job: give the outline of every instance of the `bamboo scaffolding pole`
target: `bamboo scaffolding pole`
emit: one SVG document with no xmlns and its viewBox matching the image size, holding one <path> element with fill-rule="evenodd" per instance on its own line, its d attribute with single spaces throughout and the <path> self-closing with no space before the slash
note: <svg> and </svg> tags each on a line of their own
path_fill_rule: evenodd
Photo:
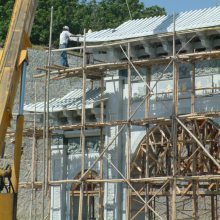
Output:
<svg viewBox="0 0 220 220">
<path fill-rule="evenodd" d="M 195 62 L 193 62 L 192 65 L 192 83 L 191 98 L 191 113 L 195 113 L 195 90 L 196 92 L 195 83 Z"/>
<path fill-rule="evenodd" d="M 44 96 L 45 94 L 44 101 L 44 116 L 43 125 L 44 123 L 43 132 L 43 165 L 42 163 L 43 170 L 42 174 L 43 176 L 42 195 L 42 219 L 43 219 L 46 217 L 44 216 L 45 212 L 45 197 L 47 193 L 48 187 L 48 159 L 47 161 L 48 155 L 48 148 L 49 128 L 49 86 L 50 72 L 50 68 L 48 68 L 48 69 L 45 76 L 45 83 Z M 53 6 L 51 9 L 50 34 L 49 39 L 49 52 L 47 60 L 48 64 L 48 66 L 50 66 L 51 58 L 52 32 L 53 18 L 52 20 L 53 14 Z M 50 211 L 49 214 L 50 216 Z"/>
<path fill-rule="evenodd" d="M 198 204 L 197 187 L 197 182 L 193 180 L 192 183 L 192 187 L 193 195 L 192 202 L 193 214 L 192 216 L 194 220 L 197 220 L 198 218 Z M 192 85 L 191 102 L 191 113 L 194 113 L 195 111 L 195 62 L 193 62 L 192 65 Z M 196 153 L 198 148 L 196 150 L 196 145 L 194 142 L 192 145 L 193 164 L 193 175 L 196 175 L 197 165 L 197 157 Z M 193 133 L 195 133 L 195 123 L 193 126 Z"/>
<path fill-rule="evenodd" d="M 216 206 L 215 208 L 216 214 L 215 212 L 216 218 L 217 219 L 219 219 L 218 212 L 218 195 L 216 195 L 215 198 L 215 202 Z"/>
<path fill-rule="evenodd" d="M 211 208 L 210 206 L 211 210 L 210 209 L 211 213 L 211 219 L 215 220 L 216 218 L 215 213 L 216 215 L 215 210 L 215 196 L 213 195 L 211 195 Z"/>
<path fill-rule="evenodd" d="M 36 210 L 34 206 L 33 205 L 34 201 L 36 198 L 36 191 L 34 187 L 35 179 L 36 175 L 35 171 L 36 167 L 34 166 L 36 166 L 35 162 L 36 158 L 35 156 L 36 152 L 35 153 L 36 145 L 36 114 L 34 114 L 34 128 L 32 144 L 32 152 L 31 169 L 32 167 L 31 178 L 32 182 L 31 183 L 31 198 L 30 213 L 30 217 L 28 218 L 32 219 L 30 220 L 35 219 L 35 212 Z M 35 96 L 34 100 L 35 104 L 35 113 L 36 111 L 37 92 L 37 83 L 35 80 L 34 85 L 34 91 Z M 34 211 L 34 216 L 33 214 Z"/>
<path fill-rule="evenodd" d="M 132 178 L 129 180 L 133 183 L 139 183 L 137 182 L 145 183 L 143 182 L 155 184 L 160 184 L 166 180 L 173 180 L 173 177 L 171 176 L 165 176 L 163 177 L 158 177 L 140 178 Z M 220 182 L 220 176 L 206 175 L 204 176 L 197 176 L 181 177 L 177 177 L 177 180 L 180 181 L 186 181 L 188 182 L 194 180 L 203 182 L 206 181 L 211 181 L 211 180 Z M 115 183 L 126 182 L 122 179 L 91 179 L 87 180 L 84 180 L 85 183 L 102 183 L 104 182 Z M 67 179 L 69 180 L 64 179 L 66 180 L 62 180 L 52 181 L 51 180 L 50 185 L 59 185 L 63 183 L 81 183 L 81 180 L 79 179 Z M 29 184 L 31 184 L 30 182 Z"/>
<path fill-rule="evenodd" d="M 53 15 L 53 6 L 51 9 L 50 32 L 49 41 L 49 52 L 47 60 L 47 64 L 49 67 L 45 75 L 45 80 L 44 99 L 44 108 L 43 125 L 44 123 L 43 130 L 43 163 L 42 168 L 43 166 L 43 173 L 42 171 L 43 177 L 42 196 L 42 219 L 46 218 L 45 217 L 44 215 L 45 207 L 45 197 L 47 193 L 48 187 L 48 159 L 47 161 L 48 155 L 48 148 L 49 128 L 49 86 L 50 72 L 51 52 L 52 46 L 51 48 L 52 42 L 52 35 Z"/>
<path fill-rule="evenodd" d="M 85 128 L 86 116 L 85 112 L 86 98 L 86 59 L 87 61 L 86 52 L 86 31 L 84 28 L 84 35 L 83 60 L 83 89 L 82 104 L 81 123 L 82 124 L 80 137 L 81 153 L 81 176 L 85 175 L 84 174 L 85 168 Z M 81 183 L 80 190 L 81 194 L 80 192 L 79 207 L 78 220 L 83 220 L 83 198 L 84 184 Z"/>
<path fill-rule="evenodd" d="M 149 125 L 146 124 L 145 130 L 147 135 L 146 136 L 145 140 L 146 144 L 146 148 L 145 163 L 145 177 L 148 178 L 149 178 L 150 174 L 149 163 L 149 134 L 148 129 L 149 131 Z M 149 93 L 150 95 L 150 90 L 146 85 L 146 96 L 148 96 L 145 103 L 145 118 L 149 118 L 150 110 L 150 98 Z M 148 85 L 150 86 L 151 78 L 151 73 L 152 75 L 151 69 L 149 66 L 146 70 L 146 80 Z M 150 198 L 149 193 L 150 189 L 150 185 L 148 182 L 145 187 L 145 201 L 148 202 Z M 145 210 L 145 220 L 148 220 L 152 218 L 152 216 L 149 208 L 146 205 Z M 150 202 L 149 205 L 151 205 Z"/>
<path fill-rule="evenodd" d="M 47 83 L 46 102 L 46 145 L 45 143 L 46 151 L 46 156 L 45 154 L 46 160 L 46 170 L 45 177 L 46 175 L 45 181 L 45 185 L 46 195 L 47 195 L 49 200 L 49 204 L 51 203 L 50 192 L 50 188 L 48 182 L 49 184 L 50 178 L 50 164 L 51 160 L 50 156 L 51 148 L 49 138 L 50 138 L 49 131 L 50 124 L 49 123 L 49 113 L 50 105 L 49 107 L 50 93 L 50 83 L 51 61 L 52 57 L 51 59 L 52 51 L 51 53 L 52 47 L 52 43 L 53 25 L 53 5 L 51 8 L 50 20 L 50 24 L 49 43 L 49 49 L 47 66 L 48 66 L 47 79 Z M 50 208 L 49 209 L 48 217 L 50 218 Z M 49 206 L 50 207 L 50 204 Z"/>
<path fill-rule="evenodd" d="M 83 201 L 84 197 L 83 199 L 84 195 L 84 182 L 82 182 L 80 186 L 80 191 L 79 204 L 79 208 L 78 219 L 82 219 L 83 215 Z"/>
<path fill-rule="evenodd" d="M 126 175 L 128 182 L 130 178 L 130 174 L 131 150 L 131 125 L 129 119 L 131 116 L 131 100 L 132 96 L 131 77 L 131 66 L 129 61 L 127 72 L 128 74 L 127 81 L 128 79 L 128 89 L 127 108 L 127 113 L 128 125 L 127 134 L 126 155 Z M 131 208 L 131 200 L 130 195 L 131 193 L 129 185 L 127 185 L 126 194 L 126 220 L 130 220 Z M 131 56 L 131 47 L 130 43 L 128 43 L 127 48 L 128 53 L 127 57 L 130 62 Z"/>
<path fill-rule="evenodd" d="M 46 154 L 46 122 L 47 124 L 46 120 L 47 116 L 46 117 L 47 105 L 47 80 L 48 74 L 45 75 L 44 90 L 44 105 L 43 122 L 43 140 L 42 159 L 43 160 L 42 167 L 42 177 L 43 181 L 42 190 L 42 219 L 46 218 L 45 217 L 44 215 L 45 207 L 45 196 L 46 188 L 45 190 L 46 177 L 45 173 L 46 167 L 46 162 L 45 158 Z"/>
<path fill-rule="evenodd" d="M 198 204 L 197 187 L 197 183 L 194 179 L 192 182 L 193 197 L 192 200 L 193 215 L 193 219 L 196 220 L 198 219 Z M 193 175 L 196 175 L 197 165 L 197 159 L 196 154 L 194 154 L 193 157 Z M 196 150 L 196 145 L 197 144 L 193 143 L 192 148 L 192 152 L 194 153 L 196 152 L 197 148 Z M 193 129 L 195 129 L 194 127 Z"/>
<path fill-rule="evenodd" d="M 99 220 L 103 220 L 104 218 L 104 192 L 103 194 L 104 188 L 104 184 L 102 183 L 100 183 L 99 192 Z M 101 112 L 101 123 L 105 122 L 104 121 L 104 76 L 102 76 L 101 79 L 100 83 L 101 91 L 101 106 L 100 104 Z M 100 147 L 99 152 L 101 153 L 104 148 L 104 129 L 102 126 L 100 129 Z M 104 165 L 103 161 L 103 157 L 101 157 L 100 160 L 100 178 L 103 179 L 104 175 L 104 169 L 103 165 Z"/>
<path fill-rule="evenodd" d="M 217 191 L 209 191 L 205 192 L 203 188 L 202 190 L 197 190 L 197 195 L 201 198 L 208 196 L 210 197 L 214 195 L 215 196 L 219 196 L 219 192 Z M 180 200 L 184 197 L 183 196 L 187 198 L 192 202 L 193 191 L 188 191 L 186 195 L 185 193 L 185 196 L 183 191 L 180 191 L 176 193 L 176 196 L 178 196 Z M 162 192 L 158 193 L 157 192 L 157 197 L 164 197 L 162 198 L 169 196 L 167 197 L 171 197 L 173 195 L 169 192 L 160 191 Z M 156 189 L 158 190 L 159 187 L 154 190 L 149 192 L 150 197 L 151 196 L 154 196 Z M 138 193 L 142 196 L 144 196 L 144 192 L 140 192 L 142 193 Z M 144 208 L 143 206 L 142 212 L 144 212 Z M 132 196 L 135 196 L 133 192 Z M 179 203 L 183 202 L 181 201 L 179 202 L 177 203 Z M 158 204 L 158 201 L 157 202 Z"/>
<path fill-rule="evenodd" d="M 178 176 L 175 178 L 179 181 L 183 181 L 189 182 L 193 180 L 204 182 L 205 181 L 215 181 L 219 182 L 220 180 L 220 175 L 198 175 L 196 176 Z M 131 180 L 130 181 L 134 183 L 141 182 L 152 183 L 156 184 L 156 183 L 160 184 L 160 183 L 165 181 L 168 180 L 172 181 L 173 180 L 173 176 L 161 176 L 163 177 L 158 177 L 140 178 L 131 178 Z M 85 179 L 84 182 L 89 183 L 93 183 L 110 182 L 114 183 L 119 182 L 124 182 L 124 180 L 122 179 Z M 63 183 L 81 183 L 81 180 L 79 179 L 70 179 L 66 180 L 67 179 L 63 180 L 50 181 L 49 185 L 59 185 Z M 28 183 L 20 183 L 23 184 L 32 184 L 27 182 Z"/>
<path fill-rule="evenodd" d="M 20 182 L 19 185 L 20 188 L 24 188 L 31 189 L 32 187 L 32 182 Z M 42 182 L 39 182 L 35 181 L 33 187 L 35 188 L 33 189 L 38 189 L 42 188 Z"/>
<path fill-rule="evenodd" d="M 215 196 L 219 196 L 219 193 L 215 192 L 216 191 L 211 191 L 205 192 L 201 190 L 202 191 L 197 191 L 198 196 L 201 198 L 206 197 L 210 197 L 214 195 Z M 160 197 L 163 198 L 168 196 L 168 197 L 172 196 L 169 192 L 159 191 L 161 192 L 157 193 L 156 197 Z M 184 195 L 189 201 L 191 204 L 191 201 L 193 193 L 192 191 L 188 191 L 187 194 Z M 139 204 L 145 205 L 140 201 L 135 198 L 136 196 L 135 192 L 131 192 L 133 193 L 131 195 L 133 200 Z M 92 190 L 94 191 L 89 191 L 86 195 L 98 195 L 99 191 L 97 190 Z M 180 191 L 181 192 L 177 192 L 176 196 L 177 195 L 181 200 L 183 197 L 184 192 Z M 159 187 L 154 190 L 155 191 L 150 191 L 149 194 L 150 196 L 154 196 L 158 189 L 159 189 Z M 80 196 L 80 191 L 74 191 L 74 193 L 72 192 L 69 194 L 73 195 Z M 137 211 L 139 211 L 143 213 L 146 211 L 144 211 L 145 207 L 143 206 L 142 208 Z M 139 192 L 139 196 L 140 194 L 143 198 L 145 194 L 145 192 L 141 191 L 143 192 Z M 179 208 L 182 206 L 180 205 L 178 206 L 177 207 L 178 211 L 182 211 Z M 176 203 L 180 203 L 185 201 L 179 201 Z M 157 201 L 158 204 L 161 204 L 161 202 Z M 162 215 L 166 212 L 164 212 L 160 214 Z M 150 201 L 151 203 L 154 201 Z M 152 203 L 151 208 L 153 205 Z M 85 191 L 84 194 L 85 195 Z M 192 211 L 191 209 L 190 211 Z M 200 210 L 201 212 L 201 209 Z M 139 216 L 139 213 L 138 214 Z"/>
<path fill-rule="evenodd" d="M 219 211 L 218 207 L 219 199 L 218 200 L 219 195 L 220 194 L 216 195 L 216 219 L 219 219 L 219 212 L 218 209 Z M 217 182 L 216 187 L 216 189 L 220 190 L 219 189 L 219 185 Z"/>
<path fill-rule="evenodd" d="M 173 59 L 174 57 L 173 64 L 173 95 L 172 114 L 172 137 L 173 157 L 173 175 L 174 177 L 172 185 L 172 220 L 176 220 L 177 217 L 176 212 L 176 192 L 177 180 L 176 180 L 178 155 L 177 144 L 177 125 L 176 116 L 178 113 L 178 72 L 176 60 L 176 44 L 175 21 L 175 12 L 173 15 Z"/>
</svg>

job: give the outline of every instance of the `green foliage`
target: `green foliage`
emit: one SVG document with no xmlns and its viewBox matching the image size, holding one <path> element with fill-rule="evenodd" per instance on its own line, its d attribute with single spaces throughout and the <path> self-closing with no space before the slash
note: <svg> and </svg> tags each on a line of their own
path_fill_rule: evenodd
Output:
<svg viewBox="0 0 220 220">
<path fill-rule="evenodd" d="M 0 3 L 0 46 L 2 45 L 5 38 L 6 38 L 7 30 L 9 25 L 10 19 L 11 16 L 14 3 L 14 0 L 1 0 Z"/>
<path fill-rule="evenodd" d="M 47 45 L 49 36 L 50 12 L 51 5 L 53 5 L 54 10 L 53 23 L 53 43 L 56 48 L 58 45 L 59 35 L 64 25 L 69 25 L 71 33 L 76 34 L 83 33 L 84 28 L 94 31 L 109 28 L 114 28 L 131 18 L 125 0 L 103 0 L 99 1 L 93 0 L 39 0 L 39 4 L 36 13 L 31 36 L 31 41 L 35 44 Z M 139 0 L 127 0 L 131 11 L 132 19 L 134 19 L 162 15 L 166 14 L 165 9 L 157 6 L 153 6 L 148 8 L 145 8 L 144 4 L 139 2 Z M 0 43 L 5 38 L 10 16 L 12 10 L 13 0 L 0 1 L 0 10 L 2 17 L 0 24 L 1 29 L 0 32 Z"/>
</svg>

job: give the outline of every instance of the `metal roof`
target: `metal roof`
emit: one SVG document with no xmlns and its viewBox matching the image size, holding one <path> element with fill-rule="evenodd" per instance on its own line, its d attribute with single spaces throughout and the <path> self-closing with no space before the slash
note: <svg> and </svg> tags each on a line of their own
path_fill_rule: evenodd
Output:
<svg viewBox="0 0 220 220">
<path fill-rule="evenodd" d="M 77 110 L 82 108 L 82 101 L 83 89 L 74 89 L 74 90 L 70 92 L 63 97 L 58 99 L 54 98 L 49 101 L 49 112 L 57 112 L 67 110 Z M 97 88 L 93 89 L 87 89 L 86 92 L 86 109 L 88 109 L 92 108 L 100 102 L 100 88 Z M 44 111 L 44 102 L 37 102 L 36 105 L 36 112 L 43 113 Z M 33 104 L 28 104 L 24 106 L 24 110 L 30 112 L 34 112 L 35 110 L 35 104 L 31 103 Z"/>
<path fill-rule="evenodd" d="M 108 29 L 90 33 L 86 34 L 86 42 L 99 42 L 112 41 L 142 37 L 160 34 L 171 33 L 173 32 L 173 15 L 168 15 L 166 16 L 162 16 L 146 18 L 144 19 L 130 20 L 124 23 L 118 27 L 114 29 Z M 217 7 L 205 8 L 206 9 L 193 10 L 176 14 L 175 24 L 175 28 L 177 32 L 203 28 L 219 26 L 220 24 L 220 6 L 215 6 Z"/>
</svg>

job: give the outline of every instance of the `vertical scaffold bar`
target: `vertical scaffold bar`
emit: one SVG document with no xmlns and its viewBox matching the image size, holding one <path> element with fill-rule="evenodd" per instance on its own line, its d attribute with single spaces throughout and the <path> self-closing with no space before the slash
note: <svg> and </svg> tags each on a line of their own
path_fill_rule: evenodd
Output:
<svg viewBox="0 0 220 220">
<path fill-rule="evenodd" d="M 146 159 L 145 166 L 145 176 L 147 179 L 150 175 L 149 170 L 149 124 L 146 124 L 146 135 L 145 139 L 146 143 L 146 150 L 145 161 Z M 145 103 L 145 118 L 149 118 L 150 110 L 150 93 L 151 93 L 150 89 L 146 86 L 146 95 L 147 97 Z M 145 190 L 145 199 L 146 203 L 148 202 L 150 198 L 149 194 L 150 188 L 150 183 L 146 183 Z M 149 86 L 150 86 L 151 78 L 151 67 L 147 67 L 149 68 L 146 68 L 146 81 Z M 152 218 L 152 212 L 146 205 L 145 207 L 145 220 L 148 220 Z M 150 203 L 149 205 L 151 205 Z"/>
<path fill-rule="evenodd" d="M 33 204 L 34 204 L 34 200 L 36 199 L 36 190 L 34 184 L 35 186 L 36 166 L 36 133 L 36 111 L 37 91 L 37 84 L 35 80 L 34 84 L 35 102 L 34 119 L 33 135 L 32 138 L 33 138 L 32 143 L 32 163 L 31 182 L 31 197 L 30 214 L 30 220 L 35 219 L 35 213 L 36 209 Z M 34 210 L 34 214 L 33 216 L 33 212 Z"/>
<path fill-rule="evenodd" d="M 82 84 L 83 88 L 82 105 L 81 122 L 82 127 L 81 128 L 80 142 L 81 146 L 81 176 L 83 176 L 85 169 L 85 128 L 86 116 L 85 112 L 86 98 L 86 60 L 86 31 L 84 28 L 84 32 L 83 51 L 83 80 Z M 83 203 L 84 189 L 84 185 L 82 181 L 80 188 L 80 192 L 79 207 L 78 220 L 83 220 Z"/>
<path fill-rule="evenodd" d="M 50 25 L 49 44 L 48 62 L 47 64 L 48 68 L 47 75 L 47 83 L 46 104 L 47 102 L 46 111 L 46 156 L 46 170 L 45 177 L 46 175 L 45 182 L 45 190 L 48 197 L 49 202 L 48 206 L 49 206 L 48 218 L 50 219 L 51 200 L 50 195 L 51 194 L 50 189 L 49 183 L 51 176 L 50 177 L 51 171 L 50 173 L 51 165 L 51 147 L 49 137 L 49 126 L 50 128 L 49 119 L 49 111 L 50 107 L 49 105 L 50 93 L 49 89 L 50 83 L 50 77 L 51 67 L 50 69 L 51 63 L 51 59 L 52 51 L 51 53 L 52 47 L 52 42 L 53 24 L 53 7 L 52 5 L 51 10 Z"/>
<path fill-rule="evenodd" d="M 176 181 L 177 169 L 178 154 L 177 145 L 177 124 L 176 117 L 178 113 L 178 66 L 176 60 L 176 45 L 175 40 L 176 42 L 175 23 L 175 12 L 173 15 L 173 94 L 172 113 L 172 136 L 173 156 L 173 175 L 172 194 L 172 220 L 176 220 L 177 216 L 176 213 L 176 193 L 177 179 Z"/>
<path fill-rule="evenodd" d="M 197 183 L 194 179 L 192 182 L 192 194 L 193 192 L 192 200 L 193 218 L 195 220 L 199 219 L 198 218 L 198 204 L 197 187 Z M 193 62 L 192 65 L 192 84 L 191 101 L 191 113 L 194 113 L 195 111 L 195 62 Z M 194 140 L 192 144 L 193 163 L 193 175 L 196 175 L 197 165 L 197 156 L 196 152 L 197 150 L 197 146 Z M 193 126 L 193 132 L 195 135 L 195 123 Z"/>
<path fill-rule="evenodd" d="M 194 113 L 195 111 L 195 62 L 193 62 L 192 65 L 192 82 L 191 97 L 191 113 Z"/>
<path fill-rule="evenodd" d="M 104 204 L 103 206 L 104 198 L 104 192 L 103 194 L 104 188 L 104 183 L 100 183 L 99 192 L 99 220 L 103 220 L 104 218 Z M 100 82 L 101 92 L 101 117 L 100 121 L 103 122 L 104 122 L 104 77 L 102 74 Z M 102 126 L 100 129 L 100 147 L 99 152 L 101 153 L 104 148 L 104 129 Z M 103 179 L 103 158 L 104 157 L 100 158 L 100 178 Z"/>
<path fill-rule="evenodd" d="M 131 80 L 131 66 L 129 62 L 128 67 L 128 78 L 127 76 L 128 82 L 128 91 L 127 110 L 127 118 L 129 121 L 128 126 L 127 137 L 126 156 L 126 167 L 127 179 L 129 182 L 130 178 L 130 165 L 131 147 L 131 124 L 129 118 L 130 120 L 131 112 L 131 99 L 132 95 Z M 131 197 L 130 199 L 131 191 L 129 186 L 127 186 L 126 195 L 126 220 L 130 220 L 131 202 Z M 129 42 L 127 47 L 128 53 L 128 57 L 130 61 L 131 58 L 131 46 Z"/>
</svg>

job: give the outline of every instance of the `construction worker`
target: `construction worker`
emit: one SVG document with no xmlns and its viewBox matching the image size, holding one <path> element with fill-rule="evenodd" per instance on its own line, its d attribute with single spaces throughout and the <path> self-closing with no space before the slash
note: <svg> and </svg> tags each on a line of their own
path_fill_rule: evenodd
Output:
<svg viewBox="0 0 220 220">
<path fill-rule="evenodd" d="M 69 28 L 68 26 L 64 26 L 63 29 L 63 30 L 60 35 L 60 43 L 59 47 L 60 49 L 64 49 L 67 48 L 68 42 L 70 39 L 71 41 L 70 37 L 74 36 L 69 32 Z M 67 59 L 67 55 L 66 51 L 62 51 L 61 53 L 61 57 L 60 61 L 62 66 L 69 67 L 68 61 Z"/>
</svg>

